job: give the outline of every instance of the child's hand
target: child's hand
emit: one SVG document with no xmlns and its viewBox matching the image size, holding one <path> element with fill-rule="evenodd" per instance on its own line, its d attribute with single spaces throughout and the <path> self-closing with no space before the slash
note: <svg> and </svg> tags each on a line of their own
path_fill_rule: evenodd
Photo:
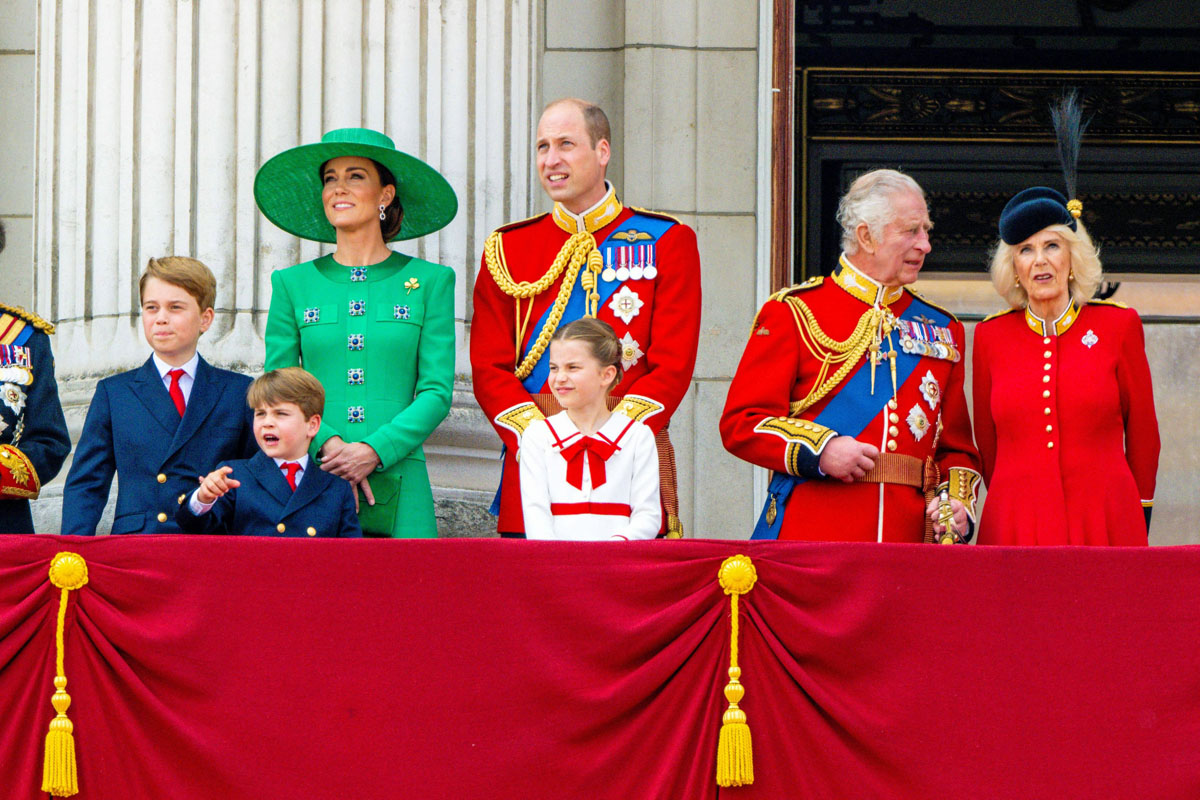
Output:
<svg viewBox="0 0 1200 800">
<path fill-rule="evenodd" d="M 230 466 L 224 466 L 200 478 L 200 485 L 196 497 L 199 502 L 205 505 L 210 505 L 233 488 L 240 486 L 240 481 L 228 477 L 234 469 Z"/>
</svg>

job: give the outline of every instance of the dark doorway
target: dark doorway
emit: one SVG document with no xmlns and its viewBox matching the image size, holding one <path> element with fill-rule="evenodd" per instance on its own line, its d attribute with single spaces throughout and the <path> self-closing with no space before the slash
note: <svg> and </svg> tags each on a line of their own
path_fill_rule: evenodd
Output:
<svg viewBox="0 0 1200 800">
<path fill-rule="evenodd" d="M 1089 2 L 960 3 L 879 1 L 856 3 L 798 3 L 794 8 L 794 250 L 791 281 L 829 272 L 838 254 L 838 233 L 832 219 L 837 199 L 857 173 L 879 166 L 897 167 L 911 173 L 927 190 L 935 223 L 934 250 L 926 266 L 932 272 L 982 272 L 1000 208 L 1014 191 L 1034 183 L 1063 188 L 1047 113 L 1050 102 L 1068 88 L 1079 89 L 1090 125 L 1080 161 L 1079 188 L 1086 221 L 1103 248 L 1108 268 L 1121 272 L 1197 272 L 1200 268 L 1200 79 L 1194 50 L 1200 41 L 1200 4 L 1165 0 L 1093 0 Z"/>
</svg>

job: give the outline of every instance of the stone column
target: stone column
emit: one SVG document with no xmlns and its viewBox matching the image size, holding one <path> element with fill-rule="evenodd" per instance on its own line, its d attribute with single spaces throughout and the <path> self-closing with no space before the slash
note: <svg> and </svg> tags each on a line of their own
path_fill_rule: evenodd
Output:
<svg viewBox="0 0 1200 800">
<path fill-rule="evenodd" d="M 290 146 L 317 141 L 325 130 L 355 125 L 382 129 L 402 148 L 441 170 L 459 195 L 460 213 L 446 230 L 398 248 L 453 267 L 457 273 L 458 373 L 468 374 L 465 322 L 482 239 L 491 228 L 526 211 L 529 195 L 532 44 L 537 11 L 530 0 L 152 0 L 132 3 L 115 0 L 43 0 L 38 4 L 36 254 L 35 309 L 58 324 L 55 346 L 62 394 L 73 436 L 78 436 L 97 378 L 141 364 L 150 351 L 140 331 L 137 280 L 149 257 L 168 254 L 194 255 L 211 267 L 218 279 L 217 320 L 201 342 L 201 354 L 218 364 L 257 373 L 263 362 L 262 330 L 269 301 L 271 271 L 314 257 L 322 248 L 279 231 L 257 212 L 252 190 L 255 171 L 267 158 Z M 41 530 L 57 530 L 60 488 L 51 485 L 35 510 Z"/>
</svg>

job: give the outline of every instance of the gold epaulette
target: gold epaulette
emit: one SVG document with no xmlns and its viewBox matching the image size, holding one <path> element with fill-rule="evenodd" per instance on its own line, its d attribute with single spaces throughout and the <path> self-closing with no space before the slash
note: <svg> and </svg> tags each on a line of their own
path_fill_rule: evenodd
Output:
<svg viewBox="0 0 1200 800">
<path fill-rule="evenodd" d="M 930 306 L 944 313 L 949 316 L 952 321 L 959 321 L 956 315 L 948 309 L 938 304 L 931 301 L 910 287 L 906 286 L 904 288 L 915 297 Z"/>
<path fill-rule="evenodd" d="M 785 302 L 788 296 L 796 292 L 817 287 L 821 285 L 824 279 L 822 276 L 815 276 L 801 283 L 781 289 L 769 296 L 768 301 Z M 760 308 L 753 320 L 751 328 L 751 337 L 758 329 L 758 320 L 763 308 Z"/>
<path fill-rule="evenodd" d="M 1002 310 L 994 313 L 984 318 L 981 322 L 986 322 L 1000 317 L 1018 310 L 1019 309 L 1010 308 L 1008 309 Z"/>
<path fill-rule="evenodd" d="M 4 303 L 0 303 L 0 310 L 7 312 L 27 322 L 32 325 L 37 329 L 49 334 L 53 334 L 55 329 L 53 324 L 45 320 L 36 314 L 21 307 Z"/>
<path fill-rule="evenodd" d="M 783 288 L 771 295 L 769 299 L 781 302 L 793 293 L 822 286 L 824 276 L 815 276 L 803 282 Z"/>
<path fill-rule="evenodd" d="M 1119 301 L 1100 299 L 1095 299 L 1088 301 L 1090 303 L 1088 304 L 1103 305 L 1125 309 L 1129 309 L 1129 306 Z"/>
<path fill-rule="evenodd" d="M 547 212 L 505 224 L 496 229 L 494 233 L 501 233 L 506 232 L 520 228 L 536 222 L 549 215 Z"/>
<path fill-rule="evenodd" d="M 671 215 L 664 213 L 627 205 L 626 207 L 634 211 L 646 216 L 663 219 L 674 222 L 678 224 L 685 224 L 679 219 Z"/>
</svg>

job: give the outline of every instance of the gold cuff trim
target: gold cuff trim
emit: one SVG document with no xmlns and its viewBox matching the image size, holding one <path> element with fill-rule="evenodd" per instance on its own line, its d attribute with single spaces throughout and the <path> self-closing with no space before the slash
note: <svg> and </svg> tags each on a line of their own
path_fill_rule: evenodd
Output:
<svg viewBox="0 0 1200 800">
<path fill-rule="evenodd" d="M 0 497 L 27 499 L 37 498 L 40 492 L 40 481 L 35 468 L 27 456 L 15 447 L 6 444 L 0 446 Z"/>
<path fill-rule="evenodd" d="M 635 395 L 626 395 L 621 397 L 615 410 L 635 421 L 643 422 L 647 419 L 663 411 L 665 407 L 659 403 L 643 396 Z"/>
<path fill-rule="evenodd" d="M 786 471 L 793 475 L 802 475 L 800 470 L 802 447 L 814 456 L 819 455 L 826 443 L 837 435 L 835 431 L 814 422 L 786 417 L 767 417 L 754 427 L 754 433 L 767 433 L 778 436 L 787 442 L 785 454 Z"/>
<path fill-rule="evenodd" d="M 978 472 L 964 467 L 949 467 L 948 481 L 943 485 L 948 491 L 951 498 L 957 499 L 964 505 L 970 518 L 976 520 L 976 506 L 978 491 L 982 478 Z"/>
<path fill-rule="evenodd" d="M 494 418 L 495 424 L 508 429 L 514 432 L 519 442 L 528 426 L 538 419 L 545 419 L 545 415 L 531 402 L 526 402 L 509 408 L 502 412 Z"/>
</svg>

